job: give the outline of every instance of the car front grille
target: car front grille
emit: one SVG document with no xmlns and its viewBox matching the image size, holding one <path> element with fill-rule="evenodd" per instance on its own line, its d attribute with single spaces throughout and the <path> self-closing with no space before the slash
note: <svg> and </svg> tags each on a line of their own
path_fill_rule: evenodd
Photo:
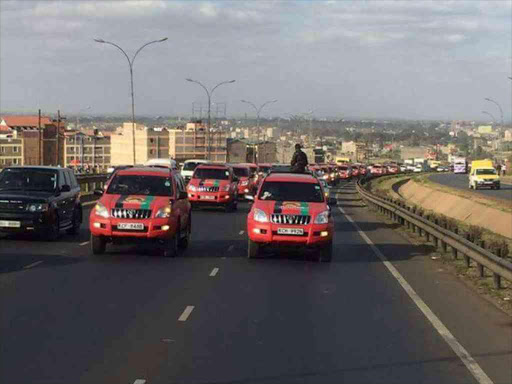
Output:
<svg viewBox="0 0 512 384">
<path fill-rule="evenodd" d="M 115 208 L 111 210 L 111 216 L 114 218 L 137 219 L 149 219 L 151 216 L 152 211 L 151 210 L 141 209 L 129 209 Z"/>
<path fill-rule="evenodd" d="M 217 192 L 219 191 L 219 187 L 215 187 L 215 186 L 210 187 L 200 186 L 198 189 L 199 192 Z"/>
<path fill-rule="evenodd" d="M 6 202 L 1 202 L 0 205 L 0 211 L 9 212 L 18 212 L 25 211 L 27 207 L 26 204 L 22 203 Z"/>
<path fill-rule="evenodd" d="M 271 222 L 277 224 L 301 225 L 308 225 L 311 221 L 311 216 L 307 215 L 297 215 L 277 214 L 272 214 L 271 217 Z"/>
</svg>

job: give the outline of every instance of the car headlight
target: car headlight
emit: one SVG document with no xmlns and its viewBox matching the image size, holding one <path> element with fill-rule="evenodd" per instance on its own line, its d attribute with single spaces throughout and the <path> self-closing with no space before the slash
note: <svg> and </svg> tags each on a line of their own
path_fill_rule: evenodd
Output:
<svg viewBox="0 0 512 384">
<path fill-rule="evenodd" d="M 245 180 L 240 183 L 242 184 L 240 185 L 245 186 L 249 184 L 249 181 L 247 180 Z"/>
<path fill-rule="evenodd" d="M 159 209 L 155 215 L 155 218 L 169 218 L 171 214 L 172 210 L 170 206 L 164 206 Z"/>
<path fill-rule="evenodd" d="M 316 224 L 327 224 L 329 220 L 329 217 L 330 213 L 327 209 L 327 211 L 324 211 L 317 215 L 314 222 Z"/>
<path fill-rule="evenodd" d="M 228 192 L 229 191 L 231 186 L 229 185 L 231 184 L 226 184 L 228 185 L 223 186 L 221 190 L 224 192 Z"/>
<path fill-rule="evenodd" d="M 107 209 L 103 204 L 98 202 L 95 206 L 95 214 L 99 216 L 104 218 L 108 218 L 109 217 L 109 213 Z"/>
<path fill-rule="evenodd" d="M 329 175 L 324 175 L 323 177 L 324 179 L 328 179 L 329 177 Z"/>
<path fill-rule="evenodd" d="M 254 212 L 254 216 L 253 216 L 255 221 L 263 223 L 268 222 L 268 218 L 265 212 L 261 210 L 256 208 Z"/>
<path fill-rule="evenodd" d="M 197 188 L 193 185 L 188 185 L 188 187 L 189 191 L 194 192 L 196 192 Z"/>
<path fill-rule="evenodd" d="M 29 204 L 26 209 L 30 212 L 44 212 L 48 210 L 49 206 L 48 204 L 44 203 L 37 203 L 33 204 Z"/>
</svg>

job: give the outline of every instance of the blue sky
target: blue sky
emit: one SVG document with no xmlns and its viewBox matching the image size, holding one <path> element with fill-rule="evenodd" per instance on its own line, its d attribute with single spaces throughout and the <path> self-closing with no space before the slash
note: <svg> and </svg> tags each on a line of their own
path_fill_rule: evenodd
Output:
<svg viewBox="0 0 512 384">
<path fill-rule="evenodd" d="M 364 117 L 388 117 L 430 119 L 486 119 L 481 110 L 488 110 L 499 118 L 498 108 L 482 99 L 488 96 L 498 101 L 504 109 L 505 120 L 511 120 L 512 72 L 512 0 L 480 1 L 258 1 L 63 1 L 0 1 L 0 110 L 35 111 L 38 107 L 48 112 L 59 108 L 66 113 L 74 113 L 90 105 L 92 113 L 130 113 L 128 64 L 115 48 L 95 43 L 92 38 L 98 37 L 118 43 L 131 55 L 145 42 L 167 36 L 169 41 L 148 47 L 138 56 L 135 65 L 135 88 L 137 113 L 146 115 L 189 114 L 193 101 L 205 101 L 202 89 L 183 80 L 189 76 L 211 86 L 223 80 L 236 79 L 236 83 L 218 88 L 213 97 L 215 101 L 227 103 L 228 115 L 238 115 L 254 113 L 240 99 L 250 100 L 257 104 L 273 99 L 280 100 L 266 109 L 264 115 L 281 115 L 315 110 L 315 116 Z"/>
</svg>

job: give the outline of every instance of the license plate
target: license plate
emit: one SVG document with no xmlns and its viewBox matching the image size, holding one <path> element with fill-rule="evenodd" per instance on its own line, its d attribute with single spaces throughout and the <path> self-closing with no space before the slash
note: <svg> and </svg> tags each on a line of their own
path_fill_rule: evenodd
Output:
<svg viewBox="0 0 512 384">
<path fill-rule="evenodd" d="M 21 226 L 21 222 L 17 221 L 0 221 L 0 227 L 9 228 L 20 228 Z"/>
<path fill-rule="evenodd" d="M 144 230 L 144 224 L 140 223 L 119 223 L 117 226 L 118 229 L 131 230 Z"/>
<path fill-rule="evenodd" d="M 215 196 L 209 195 L 200 195 L 200 199 L 205 200 L 214 200 L 215 198 Z"/>
<path fill-rule="evenodd" d="M 278 234 L 287 235 L 302 235 L 304 234 L 304 230 L 299 228 L 278 228 L 277 232 Z"/>
</svg>

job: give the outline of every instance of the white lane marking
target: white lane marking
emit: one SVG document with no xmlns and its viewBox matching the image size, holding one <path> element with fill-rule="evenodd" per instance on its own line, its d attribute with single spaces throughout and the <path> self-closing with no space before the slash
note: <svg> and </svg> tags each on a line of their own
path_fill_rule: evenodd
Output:
<svg viewBox="0 0 512 384">
<path fill-rule="evenodd" d="M 97 203 L 97 201 L 92 201 L 88 202 L 82 203 L 82 206 L 86 206 L 93 205 Z"/>
<path fill-rule="evenodd" d="M 88 242 L 90 241 L 87 241 L 79 244 L 80 246 L 84 246 L 90 243 Z"/>
<path fill-rule="evenodd" d="M 182 321 L 183 322 L 187 320 L 194 308 L 194 306 L 187 306 L 184 311 L 178 319 L 178 321 Z"/>
<path fill-rule="evenodd" d="M 39 261 L 38 261 L 28 265 L 22 268 L 27 269 L 28 269 L 36 266 L 44 262 L 43 260 Z"/>
<path fill-rule="evenodd" d="M 244 232 L 242 229 L 239 233 L 239 235 L 243 235 L 244 233 Z"/>
<path fill-rule="evenodd" d="M 337 207 L 340 211 L 355 228 L 359 234 L 371 248 L 377 257 L 378 257 L 416 305 L 423 313 L 440 335 L 452 349 L 466 366 L 470 372 L 475 378 L 479 384 L 493 384 L 493 382 L 468 352 L 457 340 L 448 329 L 420 297 L 387 258 L 381 252 L 372 241 L 360 228 L 351 216 L 347 215 L 343 208 Z"/>
<path fill-rule="evenodd" d="M 230 252 L 234 249 L 234 245 L 230 245 L 228 248 L 228 252 Z"/>
<path fill-rule="evenodd" d="M 209 276 L 212 277 L 216 276 L 217 272 L 218 274 L 219 268 L 215 267 L 216 268 L 213 268 Z"/>
<path fill-rule="evenodd" d="M 146 382 L 146 380 L 142 379 L 136 379 L 133 384 L 145 384 Z"/>
</svg>

